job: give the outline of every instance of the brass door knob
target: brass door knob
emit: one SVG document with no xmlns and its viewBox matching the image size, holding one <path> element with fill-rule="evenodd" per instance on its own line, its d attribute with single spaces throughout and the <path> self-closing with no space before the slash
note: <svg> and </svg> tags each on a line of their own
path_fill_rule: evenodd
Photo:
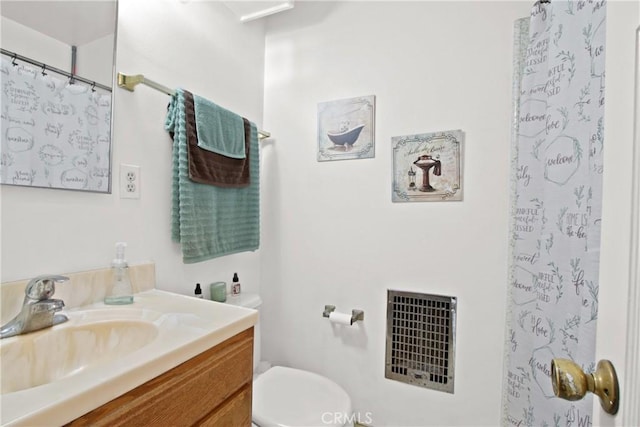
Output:
<svg viewBox="0 0 640 427">
<path fill-rule="evenodd" d="M 603 360 L 599 361 L 595 372 L 588 374 L 584 373 L 579 365 L 572 361 L 567 359 L 553 359 L 551 363 L 551 376 L 554 393 L 557 397 L 572 401 L 582 399 L 588 391 L 597 395 L 600 399 L 601 405 L 605 412 L 613 415 L 618 412 L 619 404 L 619 386 L 617 376 L 614 368 L 611 362 L 607 360 Z"/>
</svg>

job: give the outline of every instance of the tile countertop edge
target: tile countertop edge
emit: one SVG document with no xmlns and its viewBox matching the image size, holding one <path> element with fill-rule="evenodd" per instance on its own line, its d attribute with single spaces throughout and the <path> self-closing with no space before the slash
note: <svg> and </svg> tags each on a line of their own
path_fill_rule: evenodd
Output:
<svg viewBox="0 0 640 427">
<path fill-rule="evenodd" d="M 254 326 L 258 319 L 258 312 L 254 310 L 241 308 L 248 311 L 246 315 L 175 349 L 151 361 L 142 368 L 127 372 L 109 379 L 88 390 L 74 393 L 65 399 L 40 408 L 33 412 L 2 423 L 2 426 L 51 425 L 64 425 L 149 381 L 245 330 Z M 166 292 L 155 289 L 151 292 Z"/>
</svg>

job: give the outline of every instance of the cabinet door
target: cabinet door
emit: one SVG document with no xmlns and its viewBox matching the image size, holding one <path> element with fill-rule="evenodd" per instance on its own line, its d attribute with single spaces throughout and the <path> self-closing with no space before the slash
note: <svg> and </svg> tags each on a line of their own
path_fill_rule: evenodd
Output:
<svg viewBox="0 0 640 427">
<path fill-rule="evenodd" d="M 248 387 L 250 402 L 253 361 L 253 328 L 250 328 L 119 397 L 71 422 L 70 426 L 114 427 L 119 426 L 192 426 L 207 418 L 241 389 Z M 251 416 L 250 403 L 247 411 L 249 420 Z"/>
<path fill-rule="evenodd" d="M 229 399 L 200 423 L 198 425 L 201 427 L 210 427 L 231 426 L 236 427 L 251 426 L 252 392 L 250 385 L 245 385 L 236 395 Z"/>
</svg>

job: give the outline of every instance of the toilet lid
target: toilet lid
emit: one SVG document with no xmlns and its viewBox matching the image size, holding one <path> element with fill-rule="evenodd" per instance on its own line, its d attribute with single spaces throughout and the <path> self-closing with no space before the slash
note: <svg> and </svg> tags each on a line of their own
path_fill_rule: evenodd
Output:
<svg viewBox="0 0 640 427">
<path fill-rule="evenodd" d="M 253 421 L 261 427 L 274 426 L 287 427 L 292 426 L 342 426 L 351 418 L 351 400 L 348 394 L 337 384 L 325 377 L 309 372 L 291 368 L 277 366 L 268 370 L 253 382 L 253 401 L 252 415 Z"/>
</svg>

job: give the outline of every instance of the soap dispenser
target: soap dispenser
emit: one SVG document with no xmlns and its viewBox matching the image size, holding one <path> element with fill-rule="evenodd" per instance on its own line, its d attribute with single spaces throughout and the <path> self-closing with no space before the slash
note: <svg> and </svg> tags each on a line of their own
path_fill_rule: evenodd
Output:
<svg viewBox="0 0 640 427">
<path fill-rule="evenodd" d="M 116 250 L 116 258 L 112 261 L 113 283 L 113 287 L 110 295 L 107 295 L 104 300 L 105 304 L 114 305 L 121 305 L 133 303 L 133 293 L 129 275 L 128 265 L 124 254 L 127 244 L 123 242 L 119 242 L 115 244 Z"/>
</svg>

